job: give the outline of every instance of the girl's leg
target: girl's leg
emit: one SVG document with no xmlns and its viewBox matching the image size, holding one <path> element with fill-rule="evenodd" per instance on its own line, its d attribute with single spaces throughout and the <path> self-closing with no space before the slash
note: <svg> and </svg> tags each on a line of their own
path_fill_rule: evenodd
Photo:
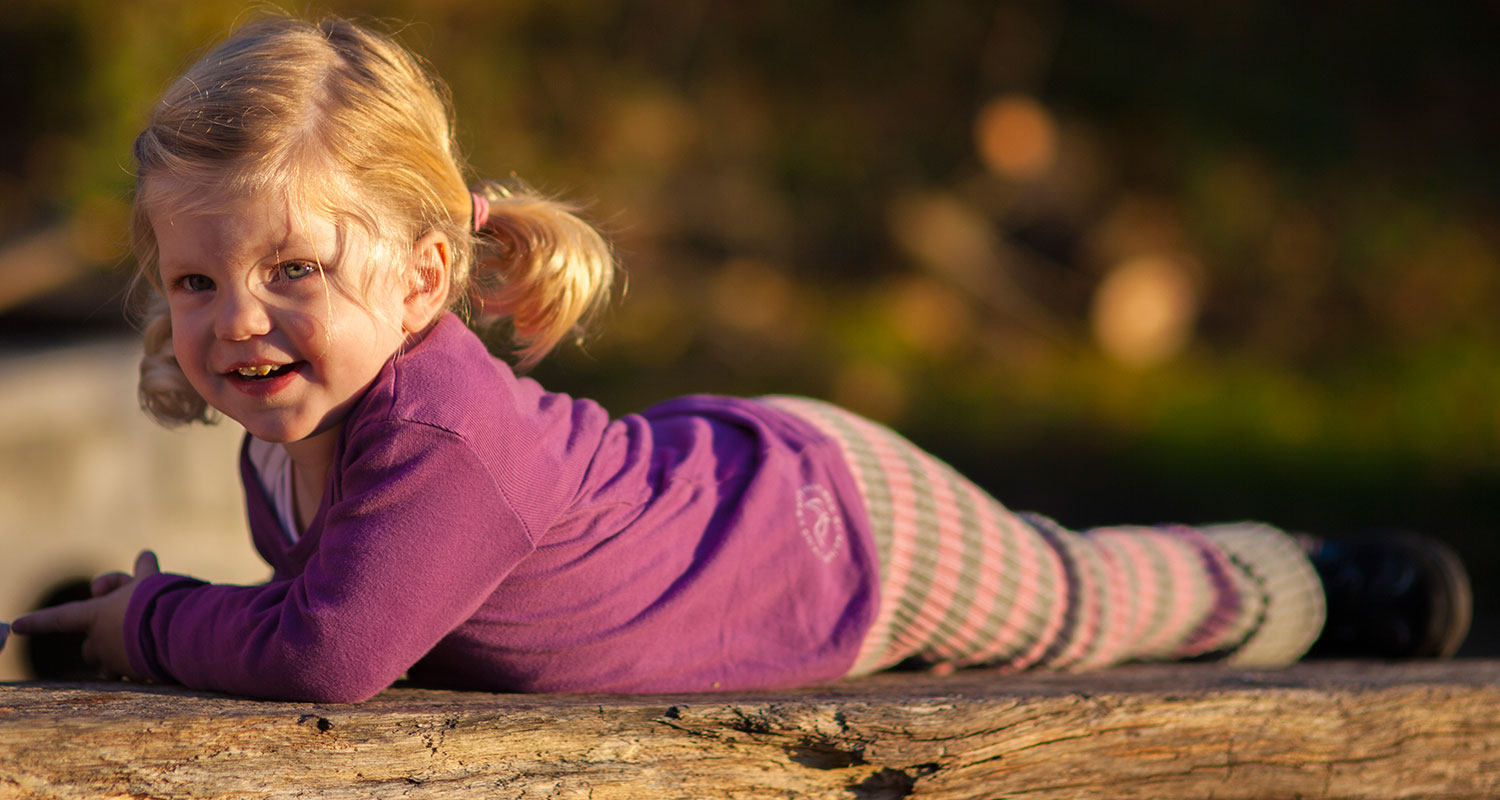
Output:
<svg viewBox="0 0 1500 800">
<path fill-rule="evenodd" d="M 800 398 L 774 397 L 765 401 L 804 418 L 839 442 L 865 500 L 881 564 L 881 607 L 851 674 L 865 674 L 911 659 L 962 666 L 992 662 L 1008 668 L 1086 669 L 1135 660 L 1173 659 L 1216 654 L 1242 666 L 1277 666 L 1296 660 L 1316 637 L 1324 620 L 1321 584 L 1296 540 L 1277 529 L 1249 523 L 1208 527 L 1110 527 L 1077 534 L 1039 516 L 1014 514 L 958 473 L 888 429 L 828 404 Z"/>
</svg>

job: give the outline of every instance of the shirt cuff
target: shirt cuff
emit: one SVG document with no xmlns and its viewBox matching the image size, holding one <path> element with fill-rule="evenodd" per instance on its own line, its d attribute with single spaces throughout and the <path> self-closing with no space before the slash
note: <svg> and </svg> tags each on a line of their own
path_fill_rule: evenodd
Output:
<svg viewBox="0 0 1500 800">
<path fill-rule="evenodd" d="M 170 621 L 167 614 L 157 614 L 162 599 L 168 594 L 202 585 L 203 581 L 185 576 L 167 573 L 146 576 L 136 587 L 129 602 L 124 622 L 124 641 L 130 666 L 135 673 L 155 683 L 172 683 L 176 682 L 164 665 L 162 647 L 166 642 Z"/>
</svg>

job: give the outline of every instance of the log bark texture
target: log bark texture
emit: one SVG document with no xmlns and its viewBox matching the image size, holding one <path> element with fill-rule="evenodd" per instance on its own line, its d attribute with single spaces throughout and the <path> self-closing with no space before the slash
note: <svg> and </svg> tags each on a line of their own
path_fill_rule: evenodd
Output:
<svg viewBox="0 0 1500 800">
<path fill-rule="evenodd" d="M 1236 671 L 1212 665 L 1138 666 L 1085 675 L 1007 675 L 979 669 L 945 676 L 895 672 L 819 689 L 749 694 L 658 696 L 503 695 L 394 688 L 361 705 L 323 705 L 256 701 L 176 689 L 118 683 L 0 683 L 0 796 L 51 798 L 151 797 L 466 798 L 906 798 L 1500 798 L 1500 662 L 1463 661 L 1432 664 L 1322 663 L 1269 672 Z"/>
</svg>

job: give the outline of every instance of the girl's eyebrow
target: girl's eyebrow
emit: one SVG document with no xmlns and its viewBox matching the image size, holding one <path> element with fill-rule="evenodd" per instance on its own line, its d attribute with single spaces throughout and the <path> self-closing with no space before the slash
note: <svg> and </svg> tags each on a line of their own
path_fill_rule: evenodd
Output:
<svg viewBox="0 0 1500 800">
<path fill-rule="evenodd" d="M 192 268 L 184 263 L 184 259 L 169 260 L 158 254 L 156 267 L 159 272 L 176 271 Z"/>
</svg>

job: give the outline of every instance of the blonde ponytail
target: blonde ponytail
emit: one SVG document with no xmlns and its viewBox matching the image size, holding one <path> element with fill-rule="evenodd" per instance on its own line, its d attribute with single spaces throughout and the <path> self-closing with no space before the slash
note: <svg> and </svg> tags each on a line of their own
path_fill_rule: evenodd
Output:
<svg viewBox="0 0 1500 800">
<path fill-rule="evenodd" d="M 506 186 L 486 181 L 479 190 L 489 201 L 489 218 L 481 224 L 481 243 L 470 291 L 479 320 L 510 318 L 521 368 L 533 366 L 607 299 L 615 271 L 611 247 L 597 230 L 578 216 L 574 207 L 546 197 L 525 186 Z"/>
</svg>

